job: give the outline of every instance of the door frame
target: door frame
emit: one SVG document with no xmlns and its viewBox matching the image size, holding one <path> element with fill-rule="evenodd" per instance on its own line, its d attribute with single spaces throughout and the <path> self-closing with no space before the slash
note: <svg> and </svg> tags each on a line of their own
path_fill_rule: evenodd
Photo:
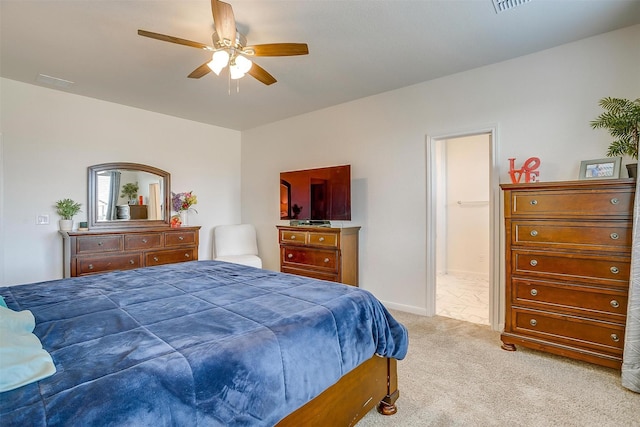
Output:
<svg viewBox="0 0 640 427">
<path fill-rule="evenodd" d="M 437 191 L 436 162 L 438 161 L 435 150 L 437 141 L 477 135 L 489 135 L 490 139 L 490 169 L 489 174 L 490 186 L 489 209 L 489 238 L 490 242 L 489 255 L 489 322 L 492 330 L 498 331 L 502 329 L 500 320 L 504 315 L 504 300 L 502 296 L 504 292 L 501 256 L 500 258 L 501 244 L 501 219 L 499 179 L 500 175 L 498 160 L 498 125 L 489 125 L 470 129 L 447 132 L 439 134 L 426 136 L 426 163 L 427 167 L 426 180 L 427 221 L 426 228 L 427 237 L 426 260 L 426 316 L 434 316 L 436 312 L 436 240 L 430 237 L 436 235 L 437 204 L 431 203 Z"/>
</svg>

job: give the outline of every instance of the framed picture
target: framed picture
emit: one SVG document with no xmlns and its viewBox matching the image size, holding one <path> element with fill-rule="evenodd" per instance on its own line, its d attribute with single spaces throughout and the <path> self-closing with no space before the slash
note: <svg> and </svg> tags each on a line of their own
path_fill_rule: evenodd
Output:
<svg viewBox="0 0 640 427">
<path fill-rule="evenodd" d="M 580 180 L 589 179 L 617 179 L 620 177 L 621 157 L 617 157 L 615 158 L 609 158 L 589 160 L 585 160 L 581 162 L 579 177 Z"/>
</svg>

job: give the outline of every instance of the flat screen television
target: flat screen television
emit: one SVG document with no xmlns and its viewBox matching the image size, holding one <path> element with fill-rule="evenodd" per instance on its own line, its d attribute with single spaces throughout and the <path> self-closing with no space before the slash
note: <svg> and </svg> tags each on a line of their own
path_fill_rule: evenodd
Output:
<svg viewBox="0 0 640 427">
<path fill-rule="evenodd" d="M 351 169 L 349 164 L 329 167 L 284 172 L 280 172 L 280 219 L 289 219 L 292 223 L 307 224 L 319 224 L 331 221 L 351 220 Z"/>
</svg>

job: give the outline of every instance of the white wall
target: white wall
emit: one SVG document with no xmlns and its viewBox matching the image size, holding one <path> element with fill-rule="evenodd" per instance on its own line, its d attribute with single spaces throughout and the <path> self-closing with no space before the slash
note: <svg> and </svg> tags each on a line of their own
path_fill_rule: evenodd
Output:
<svg viewBox="0 0 640 427">
<path fill-rule="evenodd" d="M 391 307 L 421 313 L 426 312 L 426 229 L 425 139 L 427 135 L 452 134 L 495 125 L 501 182 L 508 182 L 508 157 L 516 157 L 516 165 L 533 155 L 541 158 L 540 179 L 546 181 L 577 179 L 581 159 L 603 158 L 610 140 L 606 131 L 590 129 L 589 122 L 599 114 L 598 100 L 606 96 L 640 98 L 640 26 L 634 26 L 527 56 L 359 100 L 246 131 L 242 135 L 242 220 L 257 225 L 260 250 L 267 268 L 277 270 L 279 262 L 275 224 L 278 224 L 278 179 L 280 171 L 348 163 L 352 165 L 352 224 L 362 226 L 360 237 L 360 286 L 371 291 Z"/>
<path fill-rule="evenodd" d="M 69 197 L 83 204 L 82 212 L 73 219 L 77 221 L 86 221 L 87 185 L 87 166 L 109 162 L 130 162 L 147 164 L 170 172 L 173 192 L 193 191 L 198 197 L 197 214 L 190 214 L 190 225 L 201 225 L 199 259 L 211 259 L 212 245 L 212 226 L 240 222 L 240 132 L 189 121 L 9 80 L 3 78 L 0 82 L 1 106 L 0 133 L 3 139 L 3 181 L 1 221 L 0 264 L 2 284 L 7 285 L 62 278 L 62 245 L 57 223 L 58 219 L 53 206 L 56 200 Z M 35 220 L 38 214 L 49 214 L 50 225 L 36 225 Z"/>
</svg>

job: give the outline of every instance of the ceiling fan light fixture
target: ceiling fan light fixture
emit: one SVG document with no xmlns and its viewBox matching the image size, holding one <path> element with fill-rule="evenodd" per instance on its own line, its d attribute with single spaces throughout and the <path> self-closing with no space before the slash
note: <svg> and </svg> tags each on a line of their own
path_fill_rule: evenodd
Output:
<svg viewBox="0 0 640 427">
<path fill-rule="evenodd" d="M 236 65 L 230 65 L 229 69 L 230 71 L 230 78 L 234 80 L 244 77 L 245 73 L 241 71 L 240 67 Z"/>
<path fill-rule="evenodd" d="M 229 62 L 229 57 L 230 57 L 229 53 L 225 50 L 219 50 L 214 53 L 211 61 L 207 64 L 212 71 L 217 75 L 219 75 L 223 68 L 227 66 Z"/>
<path fill-rule="evenodd" d="M 245 57 L 240 55 L 235 58 L 235 64 L 240 70 L 243 74 L 246 74 L 251 68 L 253 64 L 252 61 Z"/>
<path fill-rule="evenodd" d="M 232 58 L 229 64 L 230 75 L 231 79 L 239 79 L 243 77 L 251 68 L 253 64 L 251 60 L 243 56 L 237 55 Z"/>
</svg>

